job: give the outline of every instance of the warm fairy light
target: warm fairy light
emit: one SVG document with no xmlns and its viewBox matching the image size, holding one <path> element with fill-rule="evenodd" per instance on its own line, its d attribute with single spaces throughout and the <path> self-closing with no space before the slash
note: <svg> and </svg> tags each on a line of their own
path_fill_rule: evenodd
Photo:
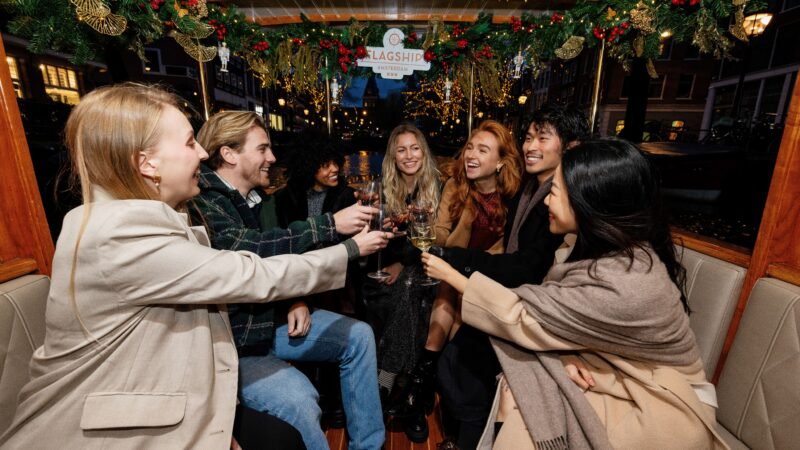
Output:
<svg viewBox="0 0 800 450">
<path fill-rule="evenodd" d="M 285 106 L 286 102 L 285 99 L 281 98 L 279 98 L 278 101 L 278 105 L 282 107 Z"/>
<path fill-rule="evenodd" d="M 671 37 L 672 35 L 672 31 L 670 30 L 663 30 L 660 35 L 662 39 L 666 39 Z"/>
</svg>

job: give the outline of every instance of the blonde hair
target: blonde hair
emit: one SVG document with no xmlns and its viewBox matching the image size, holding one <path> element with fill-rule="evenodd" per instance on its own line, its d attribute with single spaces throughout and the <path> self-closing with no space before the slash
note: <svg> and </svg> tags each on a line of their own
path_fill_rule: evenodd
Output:
<svg viewBox="0 0 800 450">
<path fill-rule="evenodd" d="M 478 192 L 473 182 L 467 178 L 464 158 L 466 148 L 473 137 L 480 132 L 487 132 L 493 135 L 497 140 L 500 159 L 502 166 L 497 172 L 497 191 L 500 195 L 501 199 L 500 207 L 493 211 L 490 220 L 492 227 L 501 230 L 505 223 L 507 212 L 508 204 L 520 187 L 522 178 L 521 155 L 513 137 L 507 128 L 499 122 L 492 120 L 484 120 L 477 128 L 473 130 L 457 158 L 453 178 L 456 188 L 455 198 L 449 208 L 450 218 L 454 223 L 458 221 L 465 208 L 471 208 L 474 212 L 478 204 Z"/>
<path fill-rule="evenodd" d="M 202 127 L 197 136 L 197 141 L 207 152 L 209 156 L 205 164 L 215 171 L 224 163 L 220 151 L 223 146 L 227 146 L 237 151 L 244 145 L 248 132 L 254 127 L 258 127 L 269 133 L 262 118 L 257 113 L 248 111 L 225 111 L 214 114 Z"/>
<path fill-rule="evenodd" d="M 152 149 L 160 139 L 162 130 L 159 124 L 164 109 L 170 105 L 180 110 L 181 100 L 175 95 L 155 87 L 134 83 L 125 83 L 117 85 L 98 88 L 86 95 L 70 114 L 65 127 L 65 140 L 71 159 L 73 178 L 78 176 L 84 205 L 82 220 L 74 247 L 69 286 L 70 303 L 77 318 L 85 333 L 99 344 L 82 320 L 77 305 L 75 290 L 75 275 L 80 244 L 89 220 L 93 198 L 92 192 L 95 187 L 101 188 L 117 199 L 141 199 L 158 200 L 158 194 L 145 181 L 138 168 L 138 153 Z"/>
<path fill-rule="evenodd" d="M 387 211 L 396 212 L 405 210 L 407 196 L 417 190 L 417 199 L 428 202 L 436 208 L 438 204 L 440 195 L 439 174 L 435 161 L 423 133 L 414 125 L 407 123 L 403 123 L 393 129 L 389 138 L 387 148 L 382 165 L 382 176 L 383 190 Z M 413 134 L 423 154 L 422 166 L 415 176 L 414 188 L 410 193 L 397 168 L 395 159 L 397 150 L 397 141 L 402 134 Z"/>
</svg>

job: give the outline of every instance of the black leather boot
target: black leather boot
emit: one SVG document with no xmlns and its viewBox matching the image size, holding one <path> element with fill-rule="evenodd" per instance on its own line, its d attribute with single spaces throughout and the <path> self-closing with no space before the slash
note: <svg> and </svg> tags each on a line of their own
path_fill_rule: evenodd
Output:
<svg viewBox="0 0 800 450">
<path fill-rule="evenodd" d="M 439 352 L 435 352 L 424 349 L 419 361 L 408 377 L 407 383 L 398 402 L 390 405 L 386 410 L 386 414 L 390 416 L 401 417 L 409 417 L 419 415 L 421 412 L 424 420 L 424 413 L 432 410 L 435 398 L 435 370 Z"/>
<path fill-rule="evenodd" d="M 429 435 L 429 430 L 426 416 L 424 411 L 420 409 L 420 411 L 402 419 L 405 433 L 409 440 L 416 443 L 426 442 Z"/>
</svg>

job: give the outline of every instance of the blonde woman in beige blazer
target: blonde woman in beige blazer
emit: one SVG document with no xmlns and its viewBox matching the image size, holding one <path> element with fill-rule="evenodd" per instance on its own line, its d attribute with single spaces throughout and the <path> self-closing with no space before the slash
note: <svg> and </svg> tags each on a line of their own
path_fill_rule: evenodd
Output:
<svg viewBox="0 0 800 450">
<path fill-rule="evenodd" d="M 223 449 L 233 446 L 232 433 L 237 388 L 237 357 L 224 304 L 280 300 L 344 286 L 347 259 L 376 250 L 387 243 L 382 232 L 361 233 L 347 243 L 299 256 L 281 256 L 263 259 L 252 253 L 212 250 L 203 227 L 191 227 L 181 209 L 183 203 L 197 193 L 197 168 L 207 154 L 194 140 L 194 133 L 175 96 L 148 86 L 128 84 L 98 89 L 86 96 L 71 114 L 65 131 L 75 171 L 80 177 L 85 204 L 66 215 L 54 256 L 51 288 L 47 304 L 45 342 L 33 355 L 30 382 L 23 388 L 13 424 L 0 439 L 2 449 L 33 448 L 93 449 L 176 448 Z"/>
</svg>

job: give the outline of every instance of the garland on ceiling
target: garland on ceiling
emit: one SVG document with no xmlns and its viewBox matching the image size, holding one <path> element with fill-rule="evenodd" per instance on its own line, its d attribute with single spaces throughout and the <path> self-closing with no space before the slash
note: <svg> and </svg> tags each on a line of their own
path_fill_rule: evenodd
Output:
<svg viewBox="0 0 800 450">
<path fill-rule="evenodd" d="M 109 46 L 128 48 L 144 59 L 144 46 L 165 36 L 175 39 L 188 54 L 199 61 L 212 61 L 223 41 L 232 54 L 242 57 L 266 86 L 279 85 L 291 92 L 309 95 L 318 103 L 324 100 L 324 79 L 336 79 L 346 86 L 351 77 L 368 73 L 371 69 L 358 67 L 358 61 L 367 56 L 366 46 L 381 46 L 386 27 L 384 23 L 351 21 L 343 26 L 332 27 L 303 18 L 300 23 L 268 28 L 253 23 L 234 5 L 206 4 L 205 0 L 15 0 L 3 4 L 12 17 L 7 26 L 10 32 L 30 40 L 29 49 L 35 53 L 53 50 L 71 53 L 76 64 L 98 57 Z M 520 68 L 537 73 L 545 61 L 573 59 L 585 48 L 597 46 L 604 40 L 609 54 L 627 67 L 634 56 L 653 60 L 659 56 L 662 36 L 669 34 L 675 42 L 688 42 L 698 47 L 701 52 L 726 59 L 735 39 L 747 40 L 742 24 L 745 11 L 763 7 L 761 0 L 579 0 L 572 9 L 543 14 L 525 14 L 506 23 L 492 23 L 491 15 L 482 15 L 473 23 L 446 23 L 437 18 L 430 20 L 425 31 L 408 25 L 404 27 L 406 48 L 422 49 L 432 68 L 426 72 L 417 72 L 420 79 L 440 87 L 452 79 L 451 95 L 457 104 L 463 99 L 469 72 L 473 69 L 476 88 L 487 102 L 505 103 L 512 74 Z M 453 115 L 453 106 L 440 106 L 444 115 Z"/>
</svg>

